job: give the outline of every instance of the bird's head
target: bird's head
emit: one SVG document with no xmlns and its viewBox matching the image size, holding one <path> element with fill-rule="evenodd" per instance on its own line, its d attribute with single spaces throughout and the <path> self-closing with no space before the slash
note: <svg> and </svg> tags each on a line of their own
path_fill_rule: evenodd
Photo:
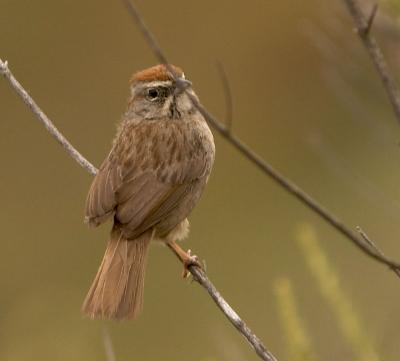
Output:
<svg viewBox="0 0 400 361">
<path fill-rule="evenodd" d="M 191 82 L 185 79 L 184 73 L 179 67 L 171 65 L 168 67 L 162 64 L 138 72 L 133 75 L 130 82 L 131 95 L 128 104 L 127 114 L 130 116 L 139 117 L 143 119 L 164 119 L 179 118 L 186 113 L 193 110 L 193 105 L 191 100 L 186 93 L 185 90 L 195 96 L 191 86 Z M 174 73 L 173 75 L 168 68 L 170 68 Z"/>
</svg>

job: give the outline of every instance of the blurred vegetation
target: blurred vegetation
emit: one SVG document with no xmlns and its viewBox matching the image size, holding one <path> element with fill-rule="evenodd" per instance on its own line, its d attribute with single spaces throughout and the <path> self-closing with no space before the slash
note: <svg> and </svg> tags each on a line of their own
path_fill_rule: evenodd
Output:
<svg viewBox="0 0 400 361">
<path fill-rule="evenodd" d="M 400 2 L 397 0 L 386 0 L 382 1 L 382 2 L 385 7 L 386 7 L 387 13 L 388 14 L 392 16 L 393 16 L 399 20 L 400 14 Z"/>
<path fill-rule="evenodd" d="M 369 336 L 367 322 L 360 318 L 357 305 L 352 301 L 350 296 L 343 290 L 337 271 L 320 245 L 315 230 L 308 224 L 302 224 L 296 233 L 296 237 L 306 263 L 323 298 L 328 304 L 334 315 L 334 319 L 338 326 L 344 339 L 353 348 L 353 360 L 374 361 L 381 360 L 375 347 L 373 339 Z M 275 294 L 284 335 L 287 345 L 288 360 L 309 361 L 317 360 L 315 355 L 316 350 L 304 325 L 295 298 L 292 283 L 288 278 L 280 278 L 275 283 Z"/>
<path fill-rule="evenodd" d="M 309 361 L 316 360 L 311 342 L 300 316 L 293 292 L 292 285 L 288 278 L 281 278 L 276 281 L 275 286 L 275 294 L 277 299 L 278 309 L 284 331 L 285 338 L 287 342 L 287 348 L 288 360 Z"/>
<path fill-rule="evenodd" d="M 380 359 L 371 339 L 368 334 L 366 323 L 361 321 L 356 305 L 352 302 L 350 297 L 346 294 L 340 285 L 339 277 L 335 268 L 323 251 L 320 246 L 313 228 L 306 224 L 303 224 L 298 231 L 298 242 L 302 250 L 308 267 L 324 299 L 329 305 L 335 317 L 334 318 L 338 325 L 345 339 L 351 346 L 353 350 L 355 359 L 367 361 L 378 361 Z"/>
</svg>

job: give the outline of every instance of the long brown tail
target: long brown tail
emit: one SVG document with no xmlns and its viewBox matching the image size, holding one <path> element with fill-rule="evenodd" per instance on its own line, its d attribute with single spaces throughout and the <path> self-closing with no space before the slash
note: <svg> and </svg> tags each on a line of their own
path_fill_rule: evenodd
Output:
<svg viewBox="0 0 400 361">
<path fill-rule="evenodd" d="M 147 232 L 136 239 L 129 241 L 123 237 L 119 229 L 114 227 L 103 259 L 93 283 L 87 295 L 82 307 L 82 311 L 91 318 L 132 319 L 136 318 L 141 311 L 143 306 L 143 298 L 145 269 L 148 250 L 152 235 L 151 232 Z"/>
</svg>

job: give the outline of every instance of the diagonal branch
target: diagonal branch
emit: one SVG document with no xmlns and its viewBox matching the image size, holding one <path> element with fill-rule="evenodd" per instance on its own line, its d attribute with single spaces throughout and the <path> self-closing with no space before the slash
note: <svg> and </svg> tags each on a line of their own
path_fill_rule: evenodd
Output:
<svg viewBox="0 0 400 361">
<path fill-rule="evenodd" d="M 3 62 L 0 58 L 0 75 L 2 75 L 8 80 L 10 84 L 23 101 L 30 109 L 49 132 L 64 148 L 70 156 L 74 159 L 85 169 L 91 174 L 94 175 L 97 173 L 97 169 L 74 148 L 71 144 L 56 127 L 47 116 L 39 107 L 36 103 L 30 96 L 13 75 L 9 69 L 7 61 Z"/>
<path fill-rule="evenodd" d="M 281 186 L 288 192 L 294 196 L 302 203 L 312 210 L 343 235 L 357 247 L 368 256 L 382 264 L 386 265 L 393 270 L 396 269 L 400 270 L 400 264 L 386 257 L 371 247 L 337 217 L 320 204 L 308 194 L 294 183 L 276 170 L 230 131 L 230 127 L 226 126 L 218 120 L 203 107 L 188 91 L 187 94 L 199 111 L 212 127 L 246 158 Z M 130 0 L 122 0 L 136 24 L 139 28 L 150 47 L 159 61 L 167 66 L 173 76 L 174 72 L 169 63 L 166 56 L 135 6 Z"/>
<path fill-rule="evenodd" d="M 199 268 L 194 266 L 190 266 L 189 269 L 195 280 L 205 288 L 218 307 L 225 315 L 234 326 L 246 339 L 251 345 L 254 349 L 256 353 L 262 360 L 269 361 L 277 361 L 276 359 L 270 351 L 268 351 L 261 341 L 251 330 L 242 319 L 224 299 L 215 287 L 208 279 L 205 273 Z"/>
<path fill-rule="evenodd" d="M 277 361 L 275 357 L 267 350 L 260 340 L 225 300 L 204 272 L 197 266 L 192 265 L 188 267 L 194 279 L 207 291 L 218 307 L 225 315 L 234 326 L 246 339 L 251 345 L 262 360 L 267 361 Z M 74 159 L 86 170 L 93 175 L 97 174 L 97 169 L 74 148 L 39 107 L 36 103 L 22 86 L 16 79 L 8 67 L 7 61 L 3 62 L 0 58 L 0 74 L 5 77 L 16 92 L 39 120 L 56 140 L 61 144 L 70 156 Z"/>
<path fill-rule="evenodd" d="M 233 325 L 246 339 L 252 346 L 259 357 L 264 360 L 271 361 L 277 360 L 274 357 L 265 347 L 260 340 L 251 330 L 233 309 L 224 299 L 218 291 L 208 279 L 203 269 L 193 264 L 186 265 L 188 254 L 184 251 L 181 248 L 176 242 L 170 242 L 166 244 L 185 266 L 184 276 L 186 272 L 186 266 L 195 280 L 205 288 L 218 307 Z"/>
<path fill-rule="evenodd" d="M 398 122 L 400 123 L 400 92 L 395 79 L 388 69 L 386 61 L 380 48 L 374 37 L 369 33 L 377 11 L 377 5 L 374 6 L 368 18 L 365 17 L 357 0 L 344 0 L 345 3 L 352 17 L 356 27 L 356 30 L 374 65 L 377 72 L 382 82 L 388 97 L 391 103 Z"/>
</svg>

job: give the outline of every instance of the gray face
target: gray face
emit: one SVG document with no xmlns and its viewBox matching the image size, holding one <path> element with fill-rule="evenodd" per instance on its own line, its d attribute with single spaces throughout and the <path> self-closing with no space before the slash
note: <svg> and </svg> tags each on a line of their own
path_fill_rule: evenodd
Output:
<svg viewBox="0 0 400 361">
<path fill-rule="evenodd" d="M 175 119 L 180 118 L 186 113 L 192 111 L 193 105 L 186 93 L 177 87 L 176 83 L 172 81 L 154 81 L 150 82 L 137 83 L 131 90 L 132 97 L 129 103 L 128 114 L 145 119 Z M 190 82 L 186 82 L 186 90 L 194 96 L 196 96 L 190 86 Z"/>
</svg>

